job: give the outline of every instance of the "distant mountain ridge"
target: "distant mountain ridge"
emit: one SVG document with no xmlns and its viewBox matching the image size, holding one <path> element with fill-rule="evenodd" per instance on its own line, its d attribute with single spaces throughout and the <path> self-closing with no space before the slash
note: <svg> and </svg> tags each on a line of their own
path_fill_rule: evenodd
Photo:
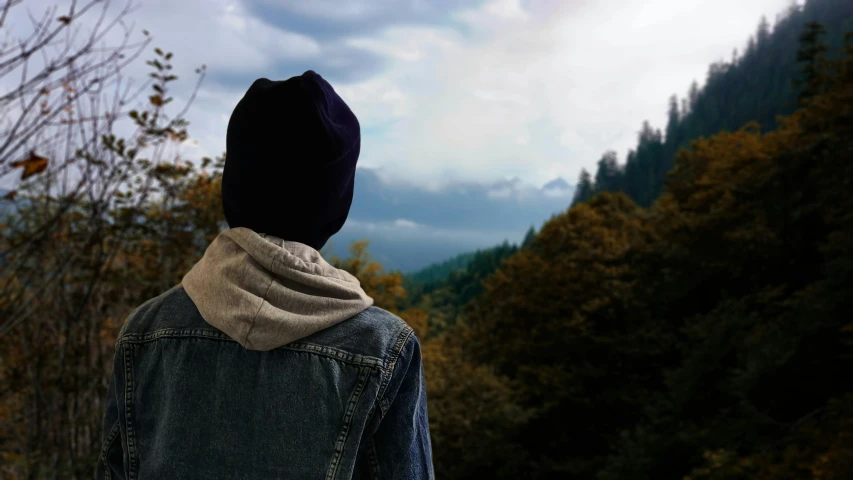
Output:
<svg viewBox="0 0 853 480">
<path fill-rule="evenodd" d="M 542 189 L 546 191 L 549 190 L 563 190 L 570 189 L 571 185 L 567 181 L 561 177 L 555 178 L 557 179 L 552 180 L 544 185 Z"/>
<path fill-rule="evenodd" d="M 510 230 L 523 232 L 531 223 L 546 219 L 552 214 L 567 208 L 574 190 L 563 178 L 553 180 L 541 188 L 524 184 L 516 177 L 487 183 L 465 182 L 450 183 L 437 192 L 406 183 L 384 182 L 376 169 L 360 168 L 356 171 L 354 200 L 348 218 L 358 221 L 377 222 L 392 222 L 402 219 L 421 225 L 437 228 L 458 228 L 488 230 Z M 553 195 L 558 191 L 563 195 Z"/>
<path fill-rule="evenodd" d="M 347 222 L 339 233 L 332 237 L 330 251 L 334 254 L 345 258 L 348 254 L 346 248 L 355 240 L 370 239 L 369 251 L 386 269 L 413 272 L 462 253 L 489 248 L 507 241 L 519 245 L 531 224 L 540 225 L 556 214 L 567 210 L 575 189 L 563 179 L 557 178 L 541 187 L 526 184 L 516 177 L 488 182 L 457 182 L 448 184 L 437 190 L 431 190 L 406 182 L 383 181 L 379 170 L 361 167 L 356 170 L 354 198 Z"/>
</svg>

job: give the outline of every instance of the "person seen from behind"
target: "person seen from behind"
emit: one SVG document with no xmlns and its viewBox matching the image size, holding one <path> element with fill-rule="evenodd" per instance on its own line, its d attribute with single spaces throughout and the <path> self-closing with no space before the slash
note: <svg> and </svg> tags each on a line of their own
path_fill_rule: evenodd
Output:
<svg viewBox="0 0 853 480">
<path fill-rule="evenodd" d="M 421 348 L 413 330 L 398 317 L 376 306 L 354 276 L 329 264 L 318 252 L 346 221 L 352 200 L 356 165 L 360 151 L 360 127 L 356 117 L 328 82 L 311 70 L 282 82 L 261 78 L 254 82 L 234 109 L 227 128 L 227 152 L 222 181 L 222 203 L 229 228 L 221 232 L 178 285 L 141 305 L 128 317 L 119 334 L 106 402 L 103 443 L 96 470 L 97 479 L 434 479 Z"/>
</svg>

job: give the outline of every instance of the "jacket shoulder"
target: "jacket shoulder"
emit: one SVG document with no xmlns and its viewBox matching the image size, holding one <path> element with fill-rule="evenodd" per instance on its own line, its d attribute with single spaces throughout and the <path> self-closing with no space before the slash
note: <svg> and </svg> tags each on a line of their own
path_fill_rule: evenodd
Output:
<svg viewBox="0 0 853 480">
<path fill-rule="evenodd" d="M 398 316 L 379 307 L 373 306 L 346 320 L 327 329 L 315 333 L 296 342 L 299 343 L 310 343 L 335 348 L 356 355 L 377 358 L 385 361 L 392 360 L 399 355 L 407 341 L 414 336 L 413 330 Z"/>
<path fill-rule="evenodd" d="M 296 348 L 306 344 L 331 348 L 361 357 L 375 358 L 385 363 L 389 361 L 393 362 L 402 351 L 406 343 L 414 337 L 413 331 L 400 317 L 379 307 L 372 306 L 358 314 L 342 322 L 279 348 Z M 220 332 L 205 321 L 184 288 L 179 284 L 158 296 L 148 300 L 138 307 L 126 320 L 118 336 L 118 341 L 130 334 L 142 335 L 161 330 L 174 329 L 194 331 L 200 335 L 210 332 Z"/>
<path fill-rule="evenodd" d="M 157 296 L 148 300 L 142 304 L 128 316 L 119 334 L 119 341 L 125 334 L 143 334 L 165 329 L 191 329 L 212 328 L 204 321 L 195 305 L 182 286 L 179 284 Z"/>
</svg>

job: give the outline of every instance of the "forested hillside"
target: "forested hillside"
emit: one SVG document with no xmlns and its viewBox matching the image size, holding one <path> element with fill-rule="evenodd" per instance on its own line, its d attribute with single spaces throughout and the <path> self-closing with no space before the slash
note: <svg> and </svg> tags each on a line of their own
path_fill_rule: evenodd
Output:
<svg viewBox="0 0 853 480">
<path fill-rule="evenodd" d="M 487 365 L 510 386 L 512 403 L 490 414 L 482 411 L 472 430 L 492 429 L 487 436 L 471 437 L 460 452 L 466 460 L 442 464 L 446 478 L 465 478 L 485 472 L 495 478 L 561 478 L 584 479 L 853 479 L 853 333 L 853 193 L 853 35 L 849 36 L 845 62 L 827 63 L 814 56 L 804 62 L 809 79 L 801 109 L 781 120 L 777 130 L 761 134 L 756 124 L 701 140 L 679 154 L 663 196 L 646 210 L 622 193 L 601 193 L 546 224 L 531 246 L 508 258 L 487 283 L 466 320 L 444 340 L 461 346 L 465 358 L 476 365 Z M 511 444 L 514 455 L 485 458 L 469 452 L 489 451 L 489 444 L 497 451 Z M 436 458 L 456 458 L 445 442 L 439 442 Z M 429 370 L 434 379 L 454 373 Z M 489 422 L 503 416 L 505 422 L 500 428 Z"/>
<path fill-rule="evenodd" d="M 690 85 L 686 98 L 670 97 L 668 107 L 668 122 L 664 130 L 653 128 L 647 120 L 640 129 L 637 146 L 628 152 L 625 162 L 620 164 L 617 152 L 608 150 L 601 156 L 594 173 L 582 170 L 578 179 L 572 205 L 588 200 L 596 193 L 604 191 L 625 193 L 640 206 L 649 206 L 656 200 L 663 188 L 667 172 L 673 167 L 678 149 L 686 147 L 694 140 L 724 131 L 733 131 L 752 121 L 757 122 L 763 132 L 777 128 L 777 116 L 791 114 L 797 107 L 799 70 L 796 63 L 800 37 L 806 22 L 816 20 L 824 26 L 826 34 L 823 38 L 830 58 L 842 50 L 844 33 L 853 29 L 853 2 L 845 0 L 809 0 L 802 6 L 793 5 L 776 17 L 773 25 L 765 18 L 760 19 L 755 33 L 741 49 L 734 49 L 731 59 L 718 61 L 710 66 L 702 88 L 696 80 Z M 407 277 L 417 283 L 438 281 L 462 266 L 451 268 L 446 266 L 424 269 L 424 274 Z M 463 254 L 458 258 L 470 258 Z"/>
<path fill-rule="evenodd" d="M 419 308 L 429 312 L 433 333 L 439 333 L 447 326 L 455 324 L 460 316 L 464 313 L 466 305 L 482 293 L 482 281 L 500 267 L 502 261 L 518 251 L 519 246 L 505 242 L 501 245 L 456 257 L 467 264 L 462 268 L 452 268 L 452 262 L 437 265 L 419 273 L 420 276 L 407 277 L 404 283 L 407 293 L 405 301 L 400 305 L 404 308 Z M 427 275 L 432 276 L 433 280 L 425 281 L 419 280 Z"/>
<path fill-rule="evenodd" d="M 470 264 L 477 252 L 465 252 L 442 262 L 436 263 L 406 276 L 408 280 L 412 282 L 427 284 L 446 279 L 452 272 L 467 268 Z"/>
<path fill-rule="evenodd" d="M 797 106 L 797 90 L 791 83 L 798 78 L 796 63 L 799 38 L 806 22 L 817 21 L 827 30 L 825 41 L 834 56 L 840 51 L 845 32 L 853 30 L 853 2 L 846 0 L 807 0 L 804 6 L 792 6 L 777 18 L 772 28 L 767 18 L 762 18 L 755 33 L 740 51 L 735 50 L 730 60 L 721 60 L 710 65 L 703 88 L 694 80 L 686 97 L 679 100 L 675 94 L 669 99 L 667 124 L 663 130 L 652 127 L 646 120 L 639 131 L 637 146 L 628 152 L 623 164 L 619 164 L 617 152 L 609 151 L 604 153 L 594 174 L 584 171 L 580 173 L 573 204 L 588 200 L 592 194 L 602 191 L 623 191 L 641 206 L 650 206 L 662 191 L 666 173 L 672 168 L 677 150 L 694 140 L 724 131 L 734 131 L 750 121 L 756 121 L 764 132 L 777 127 L 776 116 L 791 114 Z"/>
</svg>

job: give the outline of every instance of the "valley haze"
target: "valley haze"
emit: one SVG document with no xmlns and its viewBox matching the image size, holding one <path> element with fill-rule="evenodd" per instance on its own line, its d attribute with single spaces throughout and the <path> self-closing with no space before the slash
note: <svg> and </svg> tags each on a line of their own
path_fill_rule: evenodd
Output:
<svg viewBox="0 0 853 480">
<path fill-rule="evenodd" d="M 532 226 L 539 230 L 542 224 L 552 216 L 568 209 L 575 189 L 562 178 L 557 178 L 540 187 L 525 184 L 516 177 L 490 182 L 452 182 L 437 190 L 406 182 L 385 180 L 380 169 L 361 167 L 356 170 L 354 197 L 348 220 L 340 232 L 331 238 L 327 250 L 341 257 L 348 256 L 347 248 L 353 241 L 365 239 L 371 240 L 367 251 L 388 270 L 413 271 L 464 252 L 490 247 L 503 242 L 520 243 L 528 229 Z"/>
</svg>

